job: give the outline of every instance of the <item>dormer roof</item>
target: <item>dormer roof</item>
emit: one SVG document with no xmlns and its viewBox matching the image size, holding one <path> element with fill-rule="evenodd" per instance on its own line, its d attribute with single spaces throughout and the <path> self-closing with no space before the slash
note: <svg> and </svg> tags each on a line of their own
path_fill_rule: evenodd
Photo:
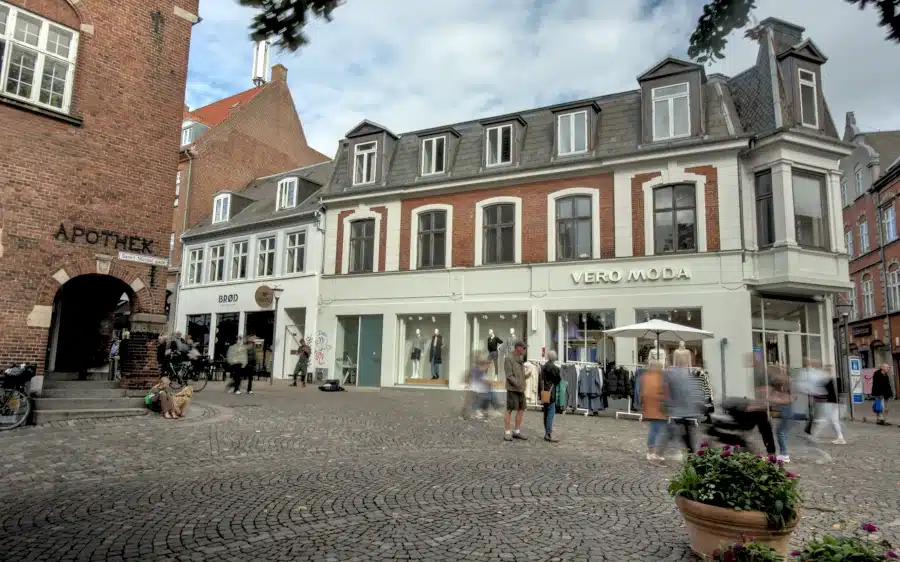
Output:
<svg viewBox="0 0 900 562">
<path fill-rule="evenodd" d="M 349 139 L 382 132 L 391 136 L 393 138 L 397 140 L 398 136 L 385 127 L 373 121 L 365 119 L 347 133 L 344 136 Z"/>
<path fill-rule="evenodd" d="M 524 118 L 518 113 L 511 113 L 498 116 L 486 118 L 479 121 L 480 124 L 485 127 L 495 125 L 513 122 L 517 123 L 524 127 L 527 124 Z"/>
<path fill-rule="evenodd" d="M 422 138 L 433 137 L 445 134 L 450 135 L 456 138 L 460 138 L 460 132 L 455 128 L 451 126 L 440 126 L 410 133 L 409 134 Z"/>
<path fill-rule="evenodd" d="M 705 83 L 706 79 L 705 69 L 703 65 L 698 64 L 669 56 L 654 65 L 637 77 L 638 82 L 642 82 L 651 79 L 660 78 L 692 71 L 699 71 L 701 74 L 701 81 Z"/>
<path fill-rule="evenodd" d="M 795 56 L 820 64 L 824 64 L 828 59 L 811 39 L 807 39 L 802 42 L 778 54 L 777 58 L 781 60 L 789 56 Z"/>
</svg>

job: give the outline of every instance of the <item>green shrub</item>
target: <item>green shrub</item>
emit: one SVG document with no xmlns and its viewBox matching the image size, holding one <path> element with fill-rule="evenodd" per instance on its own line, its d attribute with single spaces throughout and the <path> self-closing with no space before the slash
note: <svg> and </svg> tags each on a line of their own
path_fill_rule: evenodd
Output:
<svg viewBox="0 0 900 562">
<path fill-rule="evenodd" d="M 886 541 L 878 541 L 862 537 L 858 535 L 841 537 L 825 536 L 821 538 L 810 540 L 802 551 L 797 551 L 790 554 L 795 562 L 883 562 L 887 560 L 899 560 L 900 556 L 891 549 L 891 545 Z M 860 532 L 871 534 L 877 532 L 877 527 L 871 523 L 866 523 L 860 527 Z"/>
<path fill-rule="evenodd" d="M 735 544 L 721 551 L 717 551 L 713 553 L 712 558 L 713 562 L 783 562 L 783 558 L 777 554 L 775 550 L 768 546 L 757 542 L 754 542 L 752 538 L 745 538 L 744 541 Z"/>
</svg>

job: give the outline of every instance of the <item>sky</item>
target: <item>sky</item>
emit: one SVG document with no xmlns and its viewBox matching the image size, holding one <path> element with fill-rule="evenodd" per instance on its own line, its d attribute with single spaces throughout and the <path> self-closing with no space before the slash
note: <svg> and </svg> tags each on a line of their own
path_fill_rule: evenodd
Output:
<svg viewBox="0 0 900 562">
<path fill-rule="evenodd" d="M 702 11 L 703 0 L 348 0 L 333 13 L 333 22 L 315 22 L 306 29 L 311 44 L 294 53 L 272 50 L 272 62 L 288 67 L 288 80 L 309 144 L 329 156 L 335 153 L 338 141 L 362 119 L 375 121 L 399 133 L 637 88 L 636 77 L 668 55 L 685 58 L 689 37 Z M 800 25 L 829 59 L 823 69 L 823 88 L 838 130 L 843 132 L 846 112 L 854 111 L 861 130 L 900 130 L 900 71 L 900 46 L 885 41 L 874 9 L 862 11 L 842 0 L 757 0 L 756 20 L 772 16 Z M 202 0 L 200 11 L 202 22 L 193 29 L 186 102 L 192 109 L 251 87 L 253 45 L 247 28 L 255 11 L 239 6 L 237 0 Z M 706 70 L 732 76 L 754 64 L 758 45 L 735 31 L 730 39 L 725 59 Z"/>
</svg>

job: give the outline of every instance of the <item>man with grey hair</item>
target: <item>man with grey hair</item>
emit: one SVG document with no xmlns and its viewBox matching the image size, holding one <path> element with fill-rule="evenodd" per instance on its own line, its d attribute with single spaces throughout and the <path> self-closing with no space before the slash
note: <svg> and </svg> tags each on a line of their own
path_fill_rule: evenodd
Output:
<svg viewBox="0 0 900 562">
<path fill-rule="evenodd" d="M 557 364 L 557 353 L 553 350 L 549 350 L 547 354 L 548 361 L 542 366 L 538 382 L 539 395 L 543 406 L 543 413 L 545 433 L 544 440 L 550 442 L 557 442 L 557 439 L 553 437 L 552 432 L 553 421 L 555 415 L 558 387 L 561 380 L 560 370 Z"/>
</svg>

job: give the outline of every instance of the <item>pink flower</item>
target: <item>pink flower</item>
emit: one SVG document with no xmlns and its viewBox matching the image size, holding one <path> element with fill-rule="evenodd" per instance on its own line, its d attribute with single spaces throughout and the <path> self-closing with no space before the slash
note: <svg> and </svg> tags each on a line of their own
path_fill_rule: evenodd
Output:
<svg viewBox="0 0 900 562">
<path fill-rule="evenodd" d="M 794 551 L 790 553 L 790 556 L 796 558 L 798 558 L 803 554 L 799 551 Z"/>
<path fill-rule="evenodd" d="M 706 448 L 710 447 L 710 443 L 708 442 L 702 442 L 700 445 L 701 448 Z"/>
<path fill-rule="evenodd" d="M 789 471 L 786 474 L 787 478 L 791 479 L 791 480 L 795 479 L 796 475 L 793 473 Z"/>
<path fill-rule="evenodd" d="M 783 467 L 784 465 L 784 461 L 780 459 L 776 461 L 779 467 Z"/>
<path fill-rule="evenodd" d="M 696 454 L 699 456 L 700 456 L 704 455 L 706 451 L 703 449 L 699 449 Z"/>
<path fill-rule="evenodd" d="M 723 446 L 723 450 L 726 451 L 730 450 L 730 446 L 726 444 L 726 445 Z"/>
<path fill-rule="evenodd" d="M 890 559 L 900 559 L 900 555 L 899 555 L 893 551 L 889 551 L 888 553 L 887 551 L 887 558 Z"/>
<path fill-rule="evenodd" d="M 878 532 L 878 530 L 877 526 L 872 523 L 866 523 L 861 526 L 862 530 L 863 530 L 869 533 L 874 533 Z"/>
<path fill-rule="evenodd" d="M 768 461 L 771 463 L 773 463 L 777 462 L 777 457 L 774 455 L 769 455 L 768 457 Z"/>
<path fill-rule="evenodd" d="M 727 457 L 731 456 L 732 452 L 726 449 L 727 450 L 723 450 L 723 451 L 721 454 L 722 457 Z"/>
</svg>

